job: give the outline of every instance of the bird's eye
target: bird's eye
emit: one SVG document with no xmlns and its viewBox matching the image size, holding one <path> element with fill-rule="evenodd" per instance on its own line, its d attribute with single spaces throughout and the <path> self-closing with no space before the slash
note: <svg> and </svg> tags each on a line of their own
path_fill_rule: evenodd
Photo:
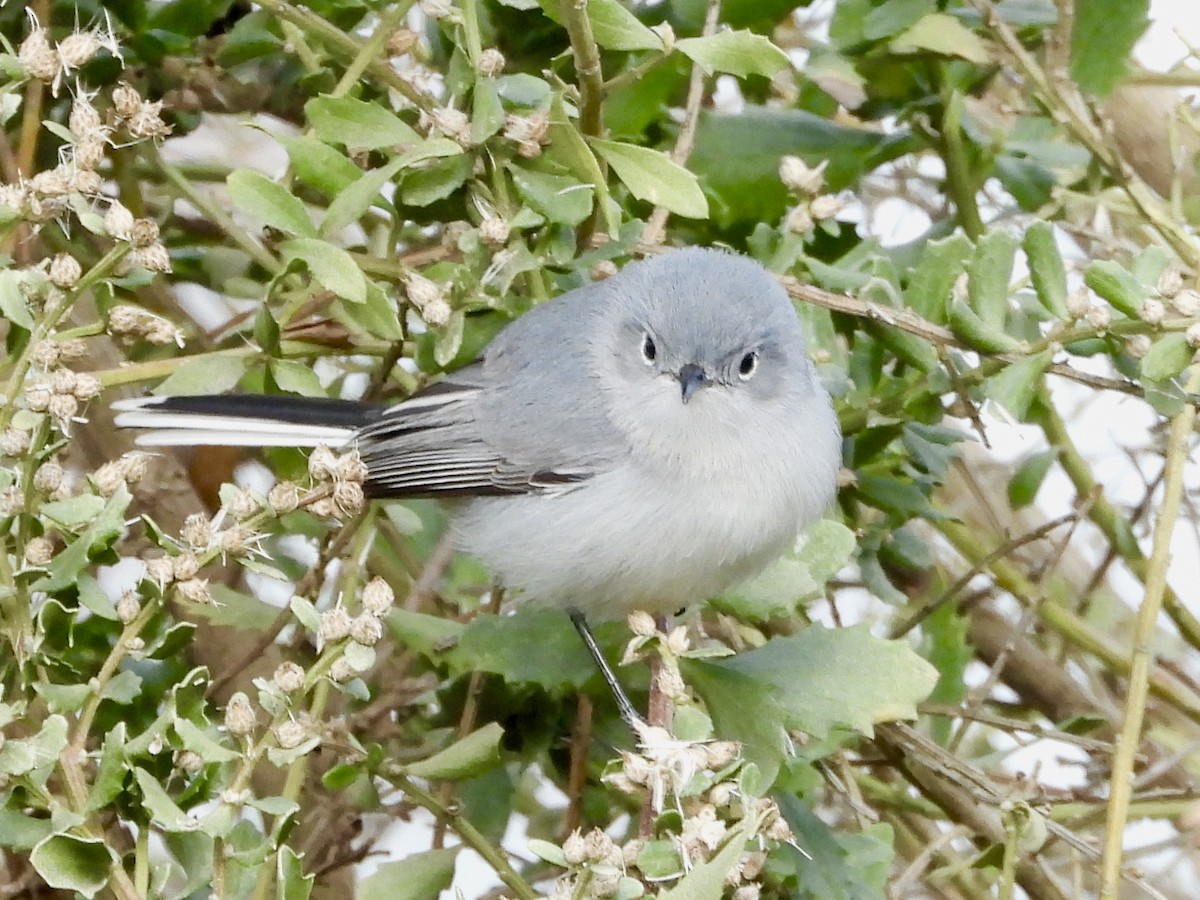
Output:
<svg viewBox="0 0 1200 900">
<path fill-rule="evenodd" d="M 738 367 L 739 376 L 743 381 L 748 380 L 753 376 L 757 368 L 758 362 L 758 354 L 753 351 L 747 353 L 742 357 Z"/>
<path fill-rule="evenodd" d="M 644 338 L 641 349 L 644 362 L 648 365 L 652 365 L 656 359 L 657 355 L 657 347 L 652 337 L 648 333 Z"/>
</svg>

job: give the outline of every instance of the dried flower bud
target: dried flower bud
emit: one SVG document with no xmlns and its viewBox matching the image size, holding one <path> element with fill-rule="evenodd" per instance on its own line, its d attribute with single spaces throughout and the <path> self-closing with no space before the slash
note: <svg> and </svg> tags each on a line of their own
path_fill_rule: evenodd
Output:
<svg viewBox="0 0 1200 900">
<path fill-rule="evenodd" d="M 194 513 L 186 517 L 182 526 L 180 533 L 181 538 L 190 546 L 203 549 L 208 547 L 212 540 L 212 526 L 208 516 L 202 513 Z"/>
<path fill-rule="evenodd" d="M 0 453 L 15 458 L 23 456 L 30 447 L 30 436 L 28 432 L 17 428 L 9 428 L 0 433 Z"/>
<path fill-rule="evenodd" d="M 81 93 L 74 97 L 68 121 L 68 127 L 76 138 L 94 137 L 97 132 L 102 133 L 102 121 L 99 113 L 93 105 L 88 95 Z"/>
<path fill-rule="evenodd" d="M 74 396 L 65 394 L 54 394 L 50 399 L 48 410 L 49 414 L 57 420 L 63 427 L 78 414 L 79 404 Z"/>
<path fill-rule="evenodd" d="M 735 890 L 733 896 L 733 900 L 760 900 L 761 892 L 761 886 L 756 883 L 749 883 L 738 886 Z"/>
<path fill-rule="evenodd" d="M 685 626 L 676 626 L 669 634 L 666 641 L 666 648 L 669 653 L 677 657 L 682 655 L 690 649 L 690 641 L 687 634 L 687 630 Z"/>
<path fill-rule="evenodd" d="M 634 635 L 641 637 L 650 637 L 657 633 L 657 628 L 653 617 L 648 613 L 639 610 L 630 613 L 627 620 L 629 628 Z"/>
<path fill-rule="evenodd" d="M 164 245 L 160 243 L 154 243 L 147 247 L 134 250 L 128 258 L 131 262 L 151 272 L 162 273 L 168 273 L 172 271 L 170 256 Z"/>
<path fill-rule="evenodd" d="M 1185 338 L 1189 346 L 1194 349 L 1200 348 L 1200 321 L 1189 326 L 1185 333 Z"/>
<path fill-rule="evenodd" d="M 307 740 L 308 736 L 307 730 L 304 725 L 297 721 L 291 719 L 287 719 L 277 725 L 273 731 L 277 743 L 279 747 L 286 750 L 298 747 Z"/>
<path fill-rule="evenodd" d="M 361 484 L 357 482 L 345 481 L 340 481 L 335 484 L 332 498 L 338 509 L 347 514 L 352 514 L 361 511 L 365 504 L 365 495 Z"/>
<path fill-rule="evenodd" d="M 70 193 L 71 187 L 70 175 L 60 167 L 51 170 L 43 171 L 36 174 L 29 181 L 30 186 L 35 193 L 47 197 L 64 197 Z"/>
<path fill-rule="evenodd" d="M 278 514 L 284 514 L 294 510 L 299 506 L 300 494 L 298 486 L 294 482 L 283 481 L 275 484 L 268 493 L 268 501 L 274 511 Z"/>
<path fill-rule="evenodd" d="M 208 586 L 207 579 L 191 578 L 177 583 L 176 587 L 179 593 L 184 599 L 198 604 L 209 605 L 215 605 L 215 601 Z"/>
<path fill-rule="evenodd" d="M 25 505 L 25 496 L 23 491 L 19 488 L 15 486 L 10 486 L 0 490 L 0 516 L 8 517 L 16 514 L 24 509 Z"/>
<path fill-rule="evenodd" d="M 1096 305 L 1089 307 L 1084 319 L 1093 327 L 1101 331 L 1105 330 L 1111 324 L 1112 318 L 1111 310 L 1107 305 Z"/>
<path fill-rule="evenodd" d="M 419 0 L 419 7 L 424 14 L 431 19 L 441 19 L 450 15 L 453 10 L 453 5 L 451 0 Z"/>
<path fill-rule="evenodd" d="M 1175 297 L 1183 287 L 1183 280 L 1180 271 L 1176 268 L 1172 266 L 1164 270 L 1157 281 L 1156 288 L 1157 293 L 1161 296 L 1169 299 Z"/>
<path fill-rule="evenodd" d="M 141 107 L 142 99 L 138 91 L 126 82 L 120 82 L 112 91 L 112 100 L 116 113 L 123 118 L 129 118 L 135 115 Z"/>
<path fill-rule="evenodd" d="M 351 618 L 344 608 L 337 606 L 325 611 L 321 617 L 318 633 L 319 640 L 323 643 L 329 643 L 339 641 L 347 637 L 350 633 L 352 622 Z"/>
<path fill-rule="evenodd" d="M 51 375 L 51 390 L 57 394 L 73 394 L 77 383 L 77 376 L 75 372 L 66 368 L 58 368 Z M 58 354 L 58 347 L 50 341 L 41 346 L 48 348 L 56 358 Z"/>
<path fill-rule="evenodd" d="M 477 67 L 479 72 L 486 77 L 493 78 L 501 74 L 506 64 L 506 60 L 502 52 L 495 48 L 485 48 L 480 54 Z"/>
<path fill-rule="evenodd" d="M 337 469 L 338 461 L 336 454 L 326 445 L 322 444 L 313 449 L 308 461 L 308 472 L 311 478 L 318 482 L 328 482 L 334 480 Z"/>
<path fill-rule="evenodd" d="M 372 615 L 380 617 L 388 613 L 394 604 L 395 596 L 391 587 L 383 578 L 375 577 L 364 587 L 361 600 L 364 608 Z"/>
<path fill-rule="evenodd" d="M 707 768 L 716 771 L 724 768 L 740 757 L 741 745 L 737 741 L 719 740 L 703 744 Z"/>
<path fill-rule="evenodd" d="M 1140 359 L 1144 357 L 1149 350 L 1152 344 L 1151 338 L 1147 335 L 1133 335 L 1125 343 L 1125 349 L 1126 353 L 1135 359 Z"/>
<path fill-rule="evenodd" d="M 95 33 L 90 32 L 74 32 L 66 36 L 58 45 L 58 53 L 64 67 L 69 70 L 78 68 L 90 61 L 101 48 L 101 44 Z"/>
<path fill-rule="evenodd" d="M 381 640 L 383 635 L 383 629 L 379 619 L 368 612 L 355 617 L 351 625 L 350 636 L 358 643 L 368 647 L 373 646 Z"/>
<path fill-rule="evenodd" d="M 237 488 L 230 498 L 226 506 L 228 512 L 236 521 L 242 521 L 256 514 L 260 508 L 258 503 L 251 492 L 243 488 Z"/>
<path fill-rule="evenodd" d="M 429 121 L 433 129 L 445 136 L 452 139 L 465 146 L 469 146 L 471 142 L 471 125 L 468 116 L 463 111 L 448 107 L 438 107 L 428 113 Z"/>
<path fill-rule="evenodd" d="M 350 450 L 338 457 L 334 473 L 334 478 L 339 481 L 363 483 L 367 477 L 368 469 L 357 450 Z"/>
<path fill-rule="evenodd" d="M 167 137 L 171 132 L 171 128 L 161 119 L 162 101 L 152 102 L 144 101 L 135 113 L 126 120 L 126 128 L 131 137 L 137 140 Z"/>
<path fill-rule="evenodd" d="M 103 386 L 99 379 L 89 373 L 76 373 L 76 380 L 73 392 L 75 398 L 83 402 L 96 398 L 101 393 Z"/>
<path fill-rule="evenodd" d="M 48 495 L 58 489 L 63 483 L 64 471 L 61 465 L 55 461 L 51 460 L 42 464 L 35 472 L 33 482 L 35 489 Z"/>
<path fill-rule="evenodd" d="M 419 38 L 415 32 L 405 27 L 399 27 L 389 37 L 386 46 L 389 56 L 402 56 L 410 52 L 417 43 Z"/>
<path fill-rule="evenodd" d="M 145 561 L 145 578 L 162 588 L 174 580 L 174 566 L 171 556 L 160 556 Z"/>
<path fill-rule="evenodd" d="M 489 215 L 481 222 L 479 229 L 480 238 L 484 244 L 493 247 L 502 246 L 507 243 L 511 229 L 508 221 L 499 216 Z"/>
<path fill-rule="evenodd" d="M 809 205 L 809 210 L 813 218 L 818 221 L 828 220 L 834 217 L 845 208 L 845 201 L 838 195 L 827 194 L 814 198 Z"/>
<path fill-rule="evenodd" d="M 30 78 L 49 83 L 58 77 L 61 66 L 61 60 L 48 41 L 46 30 L 36 25 L 18 48 L 18 61 Z"/>
<path fill-rule="evenodd" d="M 574 867 L 583 866 L 588 860 L 586 844 L 580 829 L 576 828 L 567 838 L 562 845 L 563 856 L 568 865 Z"/>
<path fill-rule="evenodd" d="M 1140 318 L 1149 324 L 1154 325 L 1161 323 L 1165 315 L 1165 306 L 1161 301 L 1150 298 L 1143 300 L 1140 306 L 1139 313 Z"/>
<path fill-rule="evenodd" d="M 304 685 L 305 671 L 297 663 L 290 661 L 285 661 L 278 666 L 273 675 L 273 680 L 278 688 L 284 692 L 289 693 L 302 689 Z"/>
<path fill-rule="evenodd" d="M 57 342 L 58 351 L 59 358 L 65 361 L 76 360 L 86 355 L 87 351 L 87 344 L 82 338 L 72 338 L 63 340 Z"/>
<path fill-rule="evenodd" d="M 321 519 L 337 519 L 340 514 L 338 507 L 331 497 L 322 497 L 310 503 L 307 508 L 310 513 L 314 516 Z"/>
<path fill-rule="evenodd" d="M 250 734 L 257 725 L 255 712 L 246 693 L 238 691 L 231 696 L 226 706 L 224 722 L 228 733 L 235 736 L 242 736 Z"/>
<path fill-rule="evenodd" d="M 116 609 L 118 617 L 122 623 L 128 624 L 134 620 L 139 614 L 141 610 L 141 604 L 140 599 L 137 594 L 131 591 L 127 591 L 121 595 L 116 604 Z"/>
<path fill-rule="evenodd" d="M 187 775 L 195 775 L 203 771 L 205 763 L 200 755 L 190 750 L 183 750 L 178 755 L 175 761 L 176 768 Z"/>
<path fill-rule="evenodd" d="M 1079 319 L 1084 318 L 1092 307 L 1092 303 L 1090 294 L 1086 288 L 1081 288 L 1068 294 L 1066 301 L 1067 310 L 1072 319 Z"/>
<path fill-rule="evenodd" d="M 230 554 L 237 556 L 250 552 L 253 548 L 255 537 L 248 529 L 240 525 L 235 525 L 218 533 L 217 538 L 217 545 L 222 553 Z"/>
<path fill-rule="evenodd" d="M 127 484 L 137 484 L 148 474 L 150 454 L 142 452 L 133 451 L 122 455 L 121 460 L 124 467 L 124 476 Z"/>
<path fill-rule="evenodd" d="M 1200 314 L 1200 293 L 1193 289 L 1183 289 L 1171 299 L 1171 303 L 1182 316 L 1191 317 Z"/>
<path fill-rule="evenodd" d="M 506 117 L 503 137 L 518 144 L 518 153 L 525 158 L 532 158 L 540 155 L 542 145 L 548 142 L 549 118 L 545 112 L 535 111 L 526 116 L 510 115 Z"/>
<path fill-rule="evenodd" d="M 73 176 L 72 183 L 74 189 L 84 195 L 94 197 L 100 195 L 103 185 L 103 180 L 98 173 L 85 167 L 84 163 L 94 163 L 93 168 L 99 165 L 102 160 L 102 149 L 98 157 L 86 150 L 82 157 L 77 150 L 74 159 L 76 170 Z"/>
<path fill-rule="evenodd" d="M 802 159 L 796 156 L 788 155 L 781 157 L 779 164 L 779 176 L 781 181 L 787 189 L 794 192 L 811 196 L 817 194 L 825 184 L 823 174 L 828 162 L 823 160 L 816 168 L 811 167 Z"/>
<path fill-rule="evenodd" d="M 135 222 L 132 212 L 117 200 L 113 200 L 104 217 L 103 223 L 106 232 L 110 237 L 120 240 L 130 240 Z M 110 321 L 119 309 L 136 309 L 136 307 L 130 307 L 116 306 L 110 314 Z M 132 330 L 132 327 L 124 330 Z"/>
<path fill-rule="evenodd" d="M 39 343 L 33 348 L 32 357 L 34 364 L 43 369 L 50 369 L 58 364 L 60 357 L 60 349 L 57 343 L 47 340 Z M 59 393 L 70 393 L 73 389 L 73 381 L 72 386 L 68 386 L 65 390 L 60 388 L 52 382 L 51 389 Z"/>
<path fill-rule="evenodd" d="M 126 483 L 124 465 L 119 459 L 105 463 L 100 467 L 89 477 L 98 494 L 104 497 L 111 497 Z"/>
<path fill-rule="evenodd" d="M 24 560 L 32 566 L 41 567 L 47 565 L 54 556 L 54 545 L 52 541 L 42 535 L 30 539 L 26 544 L 24 550 Z"/>
<path fill-rule="evenodd" d="M 158 345 L 165 345 L 174 344 L 180 347 L 184 345 L 183 332 L 166 319 L 154 317 L 148 324 L 144 331 L 146 339 L 151 343 Z M 150 247 L 148 251 L 138 251 L 144 253 L 154 250 Z M 158 265 L 152 259 L 151 265 Z M 169 259 L 168 262 L 168 269 L 162 271 L 169 271 Z M 153 271 L 160 271 L 159 269 L 151 269 Z M 150 264 L 145 267 L 150 268 Z"/>
<path fill-rule="evenodd" d="M 135 219 L 130 232 L 130 240 L 135 248 L 143 248 L 148 247 L 158 241 L 160 231 L 157 222 L 149 218 Z"/>
<path fill-rule="evenodd" d="M 28 409 L 35 412 L 45 412 L 48 408 L 52 394 L 48 386 L 44 384 L 37 384 L 29 387 L 25 393 L 25 403 Z"/>
<path fill-rule="evenodd" d="M 785 226 L 791 233 L 804 235 L 810 233 L 813 227 L 814 221 L 808 204 L 801 204 L 790 211 L 785 221 Z"/>
<path fill-rule="evenodd" d="M 334 661 L 330 669 L 330 676 L 332 680 L 338 683 L 344 683 L 351 680 L 356 677 L 358 673 L 352 664 L 343 655 Z"/>
<path fill-rule="evenodd" d="M 185 552 L 171 558 L 173 577 L 175 581 L 182 581 L 192 579 L 200 569 L 199 559 L 195 553 Z"/>
<path fill-rule="evenodd" d="M 615 848 L 615 844 L 609 835 L 599 828 L 595 828 L 584 837 L 584 853 L 587 860 L 594 862 L 602 862 Z"/>
</svg>

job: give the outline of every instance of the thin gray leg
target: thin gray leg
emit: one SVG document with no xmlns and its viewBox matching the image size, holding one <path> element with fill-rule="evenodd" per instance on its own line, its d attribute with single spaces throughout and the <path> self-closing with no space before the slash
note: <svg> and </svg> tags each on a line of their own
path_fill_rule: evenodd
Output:
<svg viewBox="0 0 1200 900">
<path fill-rule="evenodd" d="M 618 680 L 601 651 L 582 613 L 576 610 L 568 610 L 571 620 L 598 668 L 617 704 L 620 716 L 634 732 L 635 736 L 640 736 L 647 725 L 646 720 L 638 713 L 625 693 Z"/>
</svg>

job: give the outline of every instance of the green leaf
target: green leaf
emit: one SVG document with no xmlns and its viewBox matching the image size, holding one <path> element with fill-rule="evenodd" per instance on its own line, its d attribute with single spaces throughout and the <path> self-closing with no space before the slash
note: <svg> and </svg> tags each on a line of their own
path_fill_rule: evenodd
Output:
<svg viewBox="0 0 1200 900">
<path fill-rule="evenodd" d="M 722 847 L 708 859 L 692 866 L 685 876 L 669 889 L 658 894 L 658 900 L 720 900 L 725 894 L 726 879 L 746 848 L 746 843 L 750 836 L 756 832 L 762 815 L 751 814 L 729 832 Z"/>
<path fill-rule="evenodd" d="M 405 147 L 418 144 L 423 140 L 416 132 L 391 111 L 376 103 L 371 103 L 348 97 L 318 96 L 305 103 L 305 113 L 320 139 L 329 144 L 345 146 L 357 150 L 369 150 L 394 147 Z"/>
<path fill-rule="evenodd" d="M 676 42 L 675 48 L 690 58 L 708 73 L 722 72 L 745 78 L 750 75 L 759 75 L 769 78 L 790 65 L 789 57 L 766 37 L 746 30 L 730 30 L 704 37 L 680 39 Z"/>
<path fill-rule="evenodd" d="M 521 198 L 532 209 L 552 222 L 574 227 L 586 220 L 593 208 L 593 190 L 591 185 L 566 176 L 555 175 L 513 166 L 510 170 L 511 176 Z"/>
<path fill-rule="evenodd" d="M 971 256 L 973 248 L 971 240 L 959 231 L 946 238 L 926 243 L 921 258 L 910 274 L 905 292 L 905 304 L 925 318 L 937 324 L 944 324 L 947 320 L 947 307 L 956 279 L 964 271 L 966 262 Z"/>
<path fill-rule="evenodd" d="M 269 369 L 272 377 L 282 391 L 310 397 L 326 397 L 327 393 L 314 369 L 298 360 L 271 359 L 269 363 Z"/>
<path fill-rule="evenodd" d="M 224 393 L 231 390 L 237 385 L 249 366 L 251 360 L 243 355 L 233 355 L 216 353 L 186 358 L 161 382 L 151 391 L 156 395 L 163 396 Z"/>
<path fill-rule="evenodd" d="M 86 812 L 93 812 L 108 806 L 124 791 L 124 784 L 127 768 L 124 752 L 128 726 L 122 721 L 106 733 L 100 753 L 99 763 L 92 784 L 87 803 Z"/>
<path fill-rule="evenodd" d="M 500 725 L 493 722 L 475 731 L 443 750 L 430 757 L 407 766 L 408 773 L 420 778 L 451 780 L 460 780 L 483 774 L 500 763 L 499 745 L 504 733 Z"/>
<path fill-rule="evenodd" d="M 506 682 L 535 683 L 549 690 L 580 689 L 595 673 L 595 666 L 565 613 L 554 609 L 525 607 L 510 616 L 480 616 L 472 620 L 463 631 L 458 650 L 474 669 L 500 675 Z M 538 648 L 536 653 L 529 653 L 527 648 Z"/>
<path fill-rule="evenodd" d="M 317 281 L 325 288 L 338 296 L 355 303 L 366 302 L 366 278 L 348 252 L 325 241 L 317 239 L 295 239 L 281 243 L 280 248 L 288 260 L 299 260 L 304 263 Z"/>
<path fill-rule="evenodd" d="M 196 821 L 182 811 L 153 775 L 138 766 L 133 771 L 141 792 L 145 809 L 150 814 L 152 821 L 168 832 L 178 831 L 185 832 L 196 830 Z"/>
<path fill-rule="evenodd" d="M 142 678 L 132 670 L 127 669 L 118 673 L 105 684 L 101 697 L 105 700 L 110 700 L 118 704 L 125 705 L 131 703 L 140 695 L 142 686 Z"/>
<path fill-rule="evenodd" d="M 812 625 L 799 635 L 773 639 L 763 646 L 715 664 L 759 681 L 761 691 L 770 693 L 787 714 L 785 724 L 822 738 L 835 728 L 845 727 L 869 736 L 875 723 L 917 718 L 916 704 L 927 696 L 937 682 L 937 671 L 902 641 L 887 641 L 871 635 L 866 625 L 835 629 Z"/>
<path fill-rule="evenodd" d="M 887 0 L 869 11 L 864 18 L 862 28 L 863 37 L 871 41 L 875 41 L 894 36 L 916 24 L 923 16 L 936 11 L 935 0 Z"/>
<path fill-rule="evenodd" d="M 1138 317 L 1142 300 L 1150 296 L 1153 290 L 1116 262 L 1111 260 L 1096 260 L 1088 264 L 1084 272 L 1084 280 L 1087 286 L 1116 309 L 1130 317 Z"/>
<path fill-rule="evenodd" d="M 431 161 L 406 173 L 399 187 L 400 202 L 409 206 L 424 207 L 451 196 L 463 185 L 472 174 L 474 157 L 464 154 Z"/>
<path fill-rule="evenodd" d="M 1071 35 L 1071 74 L 1083 91 L 1102 96 L 1108 94 L 1125 76 L 1127 69 L 1126 62 L 1136 42 L 1148 25 L 1149 0 L 1076 0 Z"/>
<path fill-rule="evenodd" d="M 984 394 L 1004 407 L 1019 421 L 1024 421 L 1027 417 L 1029 408 L 1042 382 L 1042 378 L 1052 359 L 1052 351 L 1048 349 L 1038 353 L 1021 359 L 1007 366 L 984 383 Z"/>
<path fill-rule="evenodd" d="M 108 883 L 109 873 L 116 861 L 115 855 L 103 840 L 83 838 L 68 834 L 54 834 L 41 841 L 33 849 L 30 855 L 30 863 L 49 887 L 64 890 L 74 890 L 89 898 L 94 897 Z"/>
<path fill-rule="evenodd" d="M 125 531 L 125 514 L 132 499 L 126 487 L 122 484 L 101 510 L 75 540 L 53 558 L 46 570 L 46 575 L 35 583 L 31 588 L 51 593 L 75 584 L 93 555 L 108 549 Z"/>
<path fill-rule="evenodd" d="M 1030 276 L 1040 303 L 1051 314 L 1061 319 L 1069 318 L 1066 302 L 1068 286 L 1064 261 L 1057 245 L 1054 226 L 1043 220 L 1034 223 L 1027 229 L 1023 241 L 1023 247 L 1029 263 Z"/>
<path fill-rule="evenodd" d="M 948 307 L 948 319 L 952 330 L 973 348 L 987 352 L 1015 352 L 1021 350 L 1021 343 L 1001 328 L 990 324 L 977 314 L 966 299 L 961 297 L 953 297 Z"/>
<path fill-rule="evenodd" d="M 1162 336 L 1153 343 L 1140 362 L 1141 378 L 1153 381 L 1162 381 L 1175 378 L 1190 364 L 1197 352 L 1188 343 L 1184 334 L 1177 332 L 1173 332 Z"/>
<path fill-rule="evenodd" d="M 94 519 L 106 505 L 106 498 L 93 494 L 82 494 L 62 500 L 44 502 L 41 507 L 41 514 L 63 528 L 71 530 Z"/>
<path fill-rule="evenodd" d="M 261 222 L 284 233 L 313 236 L 316 232 L 304 203 L 286 188 L 257 171 L 246 169 L 231 172 L 226 181 L 234 206 Z"/>
<path fill-rule="evenodd" d="M 327 144 L 308 135 L 294 137 L 275 137 L 286 149 L 293 169 L 300 181 L 320 191 L 329 198 L 335 198 L 363 176 L 363 172 L 345 155 Z"/>
<path fill-rule="evenodd" d="M 1057 449 L 1049 449 L 1032 455 L 1021 464 L 1008 483 L 1007 491 L 1010 507 L 1015 510 L 1021 509 L 1033 502 L 1048 472 L 1058 456 Z"/>
<path fill-rule="evenodd" d="M 893 832 L 890 825 L 881 823 L 867 826 L 858 834 L 832 830 L 795 794 L 782 793 L 776 798 L 783 815 L 795 836 L 795 844 L 783 846 L 772 858 L 781 870 L 795 872 L 798 885 L 795 897 L 805 900 L 883 900 L 888 897 L 887 882 L 893 858 Z"/>
<path fill-rule="evenodd" d="M 28 300 L 21 286 L 24 279 L 19 271 L 10 268 L 0 269 L 0 315 L 19 327 L 29 330 L 34 329 L 34 322 L 29 310 Z"/>
<path fill-rule="evenodd" d="M 662 152 L 621 142 L 590 138 L 588 143 L 612 168 L 618 177 L 636 198 L 661 206 L 676 214 L 689 218 L 703 219 L 708 217 L 708 204 L 694 174 L 671 160 Z"/>
<path fill-rule="evenodd" d="M 356 900 L 437 900 L 441 893 L 449 889 L 453 879 L 456 856 L 461 848 L 454 847 L 426 851 L 409 855 L 403 860 L 381 864 L 372 875 L 358 883 L 355 894 Z"/>
<path fill-rule="evenodd" d="M 49 819 L 34 818 L 25 811 L 6 808 L 0 808 L 0 846 L 19 852 L 27 852 L 52 833 L 54 826 Z"/>
<path fill-rule="evenodd" d="M 241 753 L 222 745 L 214 734 L 209 733 L 187 718 L 177 717 L 172 725 L 184 748 L 195 753 L 206 763 L 218 763 L 229 762 L 241 758 Z"/>
<path fill-rule="evenodd" d="M 305 875 L 303 868 L 303 858 L 285 843 L 276 854 L 276 900 L 308 900 L 315 882 L 315 873 Z"/>
<path fill-rule="evenodd" d="M 994 329 L 1004 329 L 1009 313 L 1009 287 L 1018 239 L 1014 232 L 1007 229 L 997 229 L 989 232 L 979 239 L 968 269 L 967 291 L 971 307 L 987 326 Z"/>
<path fill-rule="evenodd" d="M 891 41 L 890 47 L 896 53 L 929 52 L 944 56 L 957 57 L 981 65 L 987 64 L 989 60 L 987 49 L 982 40 L 956 17 L 945 13 L 930 13 L 919 20 L 910 28 Z"/>
<path fill-rule="evenodd" d="M 503 128 L 506 116 L 500 97 L 497 84 L 491 79 L 481 78 L 476 81 L 472 94 L 471 135 L 471 142 L 479 146 Z"/>
<path fill-rule="evenodd" d="M 589 0 L 582 6 L 589 18 L 596 43 L 608 50 L 634 51 L 641 50 L 663 50 L 663 43 L 657 34 L 646 26 L 617 0 Z M 561 13 L 561 0 L 538 0 L 538 4 L 547 17 L 561 26 L 564 22 Z"/>
</svg>

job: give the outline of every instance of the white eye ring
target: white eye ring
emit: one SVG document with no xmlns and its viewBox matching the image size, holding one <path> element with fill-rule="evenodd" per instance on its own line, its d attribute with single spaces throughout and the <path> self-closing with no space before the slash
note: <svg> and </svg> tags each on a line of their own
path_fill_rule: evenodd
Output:
<svg viewBox="0 0 1200 900">
<path fill-rule="evenodd" d="M 740 380 L 747 381 L 754 376 L 757 370 L 759 357 L 757 351 L 749 351 L 742 357 L 738 367 L 738 376 Z"/>
<path fill-rule="evenodd" d="M 644 335 L 641 347 L 641 352 L 644 363 L 648 366 L 653 366 L 657 357 L 657 347 L 651 335 L 648 333 Z"/>
</svg>

